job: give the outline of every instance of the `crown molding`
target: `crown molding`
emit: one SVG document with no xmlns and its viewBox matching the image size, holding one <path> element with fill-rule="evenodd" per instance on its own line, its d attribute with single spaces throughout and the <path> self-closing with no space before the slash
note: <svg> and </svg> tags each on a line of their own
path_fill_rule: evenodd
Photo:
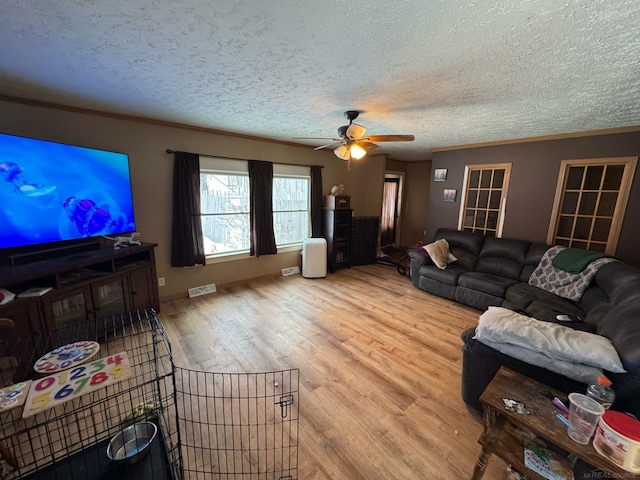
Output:
<svg viewBox="0 0 640 480">
<path fill-rule="evenodd" d="M 431 152 L 438 152 L 465 149 L 505 145 L 524 143 L 566 139 L 592 136 L 596 136 L 636 132 L 640 131 L 640 125 L 635 126 L 619 127 L 613 128 L 569 133 L 530 137 L 515 139 L 476 143 L 472 144 L 450 146 L 433 148 Z"/>
<path fill-rule="evenodd" d="M 273 139 L 210 128 L 187 124 L 144 117 L 133 115 L 102 111 L 88 108 L 72 106 L 50 102 L 0 94 L 0 101 L 19 104 L 36 107 L 89 115 L 159 126 L 183 129 L 200 132 L 234 137 L 238 138 L 298 147 L 304 147 L 313 148 L 312 146 L 299 143 Z"/>
</svg>

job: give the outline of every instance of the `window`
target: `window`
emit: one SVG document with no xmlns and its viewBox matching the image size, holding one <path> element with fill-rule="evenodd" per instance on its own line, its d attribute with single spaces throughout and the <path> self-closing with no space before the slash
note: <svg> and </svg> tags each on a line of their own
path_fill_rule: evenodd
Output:
<svg viewBox="0 0 640 480">
<path fill-rule="evenodd" d="M 234 252 L 249 251 L 250 218 L 249 211 L 249 179 L 248 174 L 242 174 L 218 172 L 201 172 L 200 176 L 201 188 L 201 217 L 205 251 L 205 256 Z"/>
<path fill-rule="evenodd" d="M 620 158 L 581 160 L 562 160 L 554 204 L 552 219 L 547 240 L 548 243 L 603 252 L 613 255 L 615 252 L 631 184 L 638 157 L 624 157 Z"/>
<path fill-rule="evenodd" d="M 205 254 L 208 258 L 236 253 L 248 253 L 250 244 L 250 221 L 249 180 L 246 162 L 209 158 L 201 158 L 201 217 L 204 240 Z M 284 247 L 302 243 L 303 239 L 310 236 L 310 173 L 308 167 L 274 164 L 273 194 L 274 230 L 277 247 Z"/>
<path fill-rule="evenodd" d="M 509 182 L 511 164 L 493 164 L 489 165 L 474 165 L 465 167 L 464 191 L 461 206 L 459 222 L 459 230 L 481 233 L 485 235 L 501 237 L 502 231 L 505 206 Z"/>
<path fill-rule="evenodd" d="M 274 174 L 273 189 L 274 231 L 277 246 L 282 246 L 300 243 L 306 238 L 310 236 L 310 177 L 278 176 Z"/>
</svg>

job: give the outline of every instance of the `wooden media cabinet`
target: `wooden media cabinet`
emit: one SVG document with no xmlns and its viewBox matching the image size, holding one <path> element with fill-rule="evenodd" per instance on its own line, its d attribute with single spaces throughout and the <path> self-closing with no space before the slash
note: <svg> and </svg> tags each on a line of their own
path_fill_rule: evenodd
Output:
<svg viewBox="0 0 640 480">
<path fill-rule="evenodd" d="M 138 246 L 130 246 L 123 248 L 104 247 L 16 266 L 0 266 L 0 287 L 18 295 L 13 301 L 0 306 L 0 316 L 14 320 L 15 328 L 3 332 L 3 337 L 8 340 L 39 332 L 47 333 L 66 325 L 92 321 L 106 316 L 139 309 L 153 309 L 159 312 L 159 300 L 154 252 L 156 244 L 144 243 Z M 41 296 L 21 297 L 20 294 L 33 287 L 52 288 Z"/>
</svg>

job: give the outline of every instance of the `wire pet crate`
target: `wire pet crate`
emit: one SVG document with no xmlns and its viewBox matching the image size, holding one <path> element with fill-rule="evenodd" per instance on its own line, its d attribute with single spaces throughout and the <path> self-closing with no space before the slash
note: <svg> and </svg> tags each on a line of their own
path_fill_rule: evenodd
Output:
<svg viewBox="0 0 640 480">
<path fill-rule="evenodd" d="M 293 370 L 252 374 L 223 374 L 195 371 L 178 368 L 176 372 L 176 403 L 181 435 L 182 469 L 186 479 L 196 478 L 293 480 L 297 478 L 298 414 L 298 399 L 299 371 Z"/>
<path fill-rule="evenodd" d="M 211 479 L 266 480 L 297 479 L 298 468 L 299 371 L 295 369 L 264 373 L 228 374 L 195 371 L 175 366 L 166 332 L 153 311 L 136 311 L 78 325 L 60 327 L 46 336 L 36 335 L 9 342 L 0 340 L 0 366 L 4 365 L 2 379 L 12 378 L 13 383 L 34 379 L 39 381 L 32 367 L 40 356 L 56 347 L 77 341 L 92 340 L 100 343 L 99 359 L 126 351 L 131 372 L 128 378 L 70 400 L 26 418 L 22 418 L 22 408 L 0 410 L 0 453 L 4 479 L 56 480 L 147 479 L 158 480 Z M 152 421 L 158 426 L 158 437 L 151 445 L 149 454 L 136 463 L 129 465 L 109 460 L 106 451 L 109 440 L 127 426 L 142 420 Z"/>
</svg>

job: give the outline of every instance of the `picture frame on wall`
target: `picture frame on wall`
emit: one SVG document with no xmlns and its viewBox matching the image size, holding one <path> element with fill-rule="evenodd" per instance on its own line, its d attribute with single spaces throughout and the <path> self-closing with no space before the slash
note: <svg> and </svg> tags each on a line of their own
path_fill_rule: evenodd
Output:
<svg viewBox="0 0 640 480">
<path fill-rule="evenodd" d="M 456 202 L 457 190 L 453 189 L 444 189 L 443 197 L 443 201 L 448 202 Z"/>
<path fill-rule="evenodd" d="M 434 181 L 438 182 L 445 181 L 447 177 L 448 169 L 440 168 L 436 168 L 434 171 Z"/>
</svg>

